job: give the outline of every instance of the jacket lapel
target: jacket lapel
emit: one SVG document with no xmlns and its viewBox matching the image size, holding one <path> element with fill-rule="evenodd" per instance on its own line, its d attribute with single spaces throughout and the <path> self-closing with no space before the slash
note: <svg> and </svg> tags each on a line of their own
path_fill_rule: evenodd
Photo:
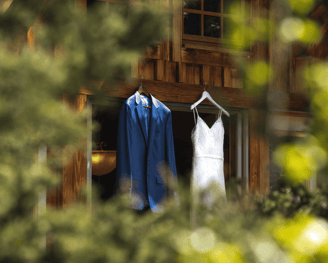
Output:
<svg viewBox="0 0 328 263">
<path fill-rule="evenodd" d="M 154 136 L 156 128 L 158 116 L 158 109 L 159 105 L 154 97 L 150 94 L 152 100 L 152 104 L 151 113 L 152 111 L 150 123 L 149 139 L 148 141 L 149 145 L 152 145 L 152 141 L 154 140 Z"/>
<path fill-rule="evenodd" d="M 138 91 L 134 94 L 136 95 L 136 100 L 137 106 L 136 106 L 138 118 L 139 119 L 139 123 L 141 127 L 144 139 L 147 146 L 148 148 L 148 135 L 146 129 L 146 121 L 145 117 L 143 113 L 144 112 L 142 107 L 143 107 L 142 103 L 140 103 L 141 101 L 140 95 Z"/>
</svg>

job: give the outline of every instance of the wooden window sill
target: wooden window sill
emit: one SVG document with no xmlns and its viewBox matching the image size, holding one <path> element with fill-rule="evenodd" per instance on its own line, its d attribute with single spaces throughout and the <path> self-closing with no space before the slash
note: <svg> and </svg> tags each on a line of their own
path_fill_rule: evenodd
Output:
<svg viewBox="0 0 328 263">
<path fill-rule="evenodd" d="M 183 41 L 182 44 L 182 49 L 198 49 L 211 51 L 215 51 L 223 53 L 227 53 L 232 54 L 244 56 L 248 58 L 250 58 L 253 54 L 252 52 L 248 51 L 238 51 L 224 47 L 222 47 L 222 44 L 207 43 L 195 42 Z"/>
</svg>

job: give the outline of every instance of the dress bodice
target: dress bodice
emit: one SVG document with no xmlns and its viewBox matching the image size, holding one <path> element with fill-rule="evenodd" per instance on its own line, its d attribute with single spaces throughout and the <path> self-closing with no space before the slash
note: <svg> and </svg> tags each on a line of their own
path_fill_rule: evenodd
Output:
<svg viewBox="0 0 328 263">
<path fill-rule="evenodd" d="M 222 110 L 220 116 L 210 128 L 208 126 L 205 122 L 199 115 L 197 110 L 195 106 L 197 114 L 197 121 L 196 123 L 195 113 L 193 110 L 195 121 L 195 126 L 192 132 L 191 139 L 192 140 L 194 157 L 199 157 L 218 158 L 224 160 L 223 146 L 224 136 L 224 129 L 221 118 Z"/>
</svg>

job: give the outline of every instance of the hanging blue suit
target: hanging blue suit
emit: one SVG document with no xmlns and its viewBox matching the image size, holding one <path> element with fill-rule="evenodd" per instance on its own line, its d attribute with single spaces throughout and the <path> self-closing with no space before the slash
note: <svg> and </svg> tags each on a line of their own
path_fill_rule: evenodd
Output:
<svg viewBox="0 0 328 263">
<path fill-rule="evenodd" d="M 166 183 L 169 176 L 177 183 L 177 179 L 172 126 L 172 118 L 171 111 L 162 103 L 155 98 L 150 94 L 150 99 L 137 91 L 137 92 L 126 100 L 121 109 L 119 117 L 119 122 L 117 146 L 117 165 L 116 188 L 120 188 L 124 192 L 129 191 L 132 201 L 132 207 L 141 211 L 148 204 L 153 212 L 160 212 L 163 203 L 167 196 L 167 188 Z M 142 107 L 147 103 L 147 98 L 151 108 Z M 164 177 L 162 171 L 166 171 Z M 167 165 L 171 169 L 166 169 Z"/>
</svg>

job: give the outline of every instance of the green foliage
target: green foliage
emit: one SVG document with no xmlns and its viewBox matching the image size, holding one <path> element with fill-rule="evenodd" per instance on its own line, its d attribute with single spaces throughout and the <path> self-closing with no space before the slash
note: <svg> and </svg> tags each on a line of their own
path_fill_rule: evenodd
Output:
<svg viewBox="0 0 328 263">
<path fill-rule="evenodd" d="M 277 188 L 276 186 L 267 197 L 263 197 L 259 200 L 256 201 L 258 215 L 269 218 L 279 215 L 289 218 L 293 217 L 300 212 L 313 215 L 318 217 L 327 218 L 328 214 L 327 204 L 328 200 L 328 196 L 327 185 L 322 188 L 311 191 L 304 184 L 300 184 L 296 185 L 291 183 L 285 176 L 281 176 L 278 180 Z"/>
<path fill-rule="evenodd" d="M 59 211 L 48 210 L 33 219 L 32 213 L 40 192 L 51 189 L 60 183 L 56 169 L 61 167 L 81 145 L 81 140 L 89 132 L 84 125 L 86 112 L 77 114 L 59 100 L 63 93 L 75 95 L 83 85 L 88 84 L 88 88 L 95 94 L 98 103 L 108 103 L 107 98 L 98 83 L 91 85 L 89 81 L 107 80 L 113 86 L 130 74 L 130 61 L 139 58 L 145 47 L 167 35 L 167 14 L 163 8 L 137 7 L 129 10 L 129 14 L 114 9 L 108 14 L 99 9 L 91 9 L 85 14 L 76 9 L 72 1 L 49 1 L 43 6 L 38 5 L 44 0 L 14 0 L 8 9 L 0 14 L 0 239 L 0 263 L 77 262 L 226 262 L 325 262 L 328 255 L 328 233 L 327 222 L 320 218 L 327 218 L 328 187 L 311 193 L 300 182 L 321 171 L 326 165 L 328 142 L 327 132 L 328 120 L 326 107 L 327 87 L 327 64 L 319 62 L 306 69 L 304 73 L 306 82 L 311 91 L 311 109 L 316 118 L 311 131 L 312 135 L 302 142 L 283 146 L 277 150 L 276 160 L 284 171 L 287 180 L 280 182 L 278 188 L 267 197 L 258 201 L 256 210 L 244 210 L 231 201 L 225 202 L 218 197 L 210 208 L 203 205 L 194 208 L 197 216 L 196 224 L 191 228 L 189 192 L 182 187 L 177 189 L 180 194 L 180 206 L 174 205 L 171 199 L 167 202 L 162 213 L 140 212 L 130 209 L 128 197 L 122 196 L 101 204 L 95 195 L 91 209 L 82 204 L 76 204 Z M 278 22 L 263 18 L 253 21 L 243 11 L 238 4 L 230 6 L 234 17 L 231 27 L 230 44 L 239 50 L 247 49 L 257 41 L 268 41 L 270 37 L 275 36 L 279 44 L 297 42 L 307 45 L 320 38 L 319 26 L 306 18 L 313 5 L 313 1 L 301 1 L 301 5 L 285 0 L 284 5 L 290 12 Z M 236 60 L 244 76 L 245 88 L 252 94 L 266 94 L 267 87 L 275 79 L 275 69 L 265 61 L 255 61 L 251 64 Z M 40 24 L 36 25 L 36 50 L 31 52 L 21 40 L 41 10 Z M 44 146 L 50 147 L 47 164 L 37 160 L 37 150 Z M 46 236 L 49 244 L 45 249 Z"/>
</svg>

